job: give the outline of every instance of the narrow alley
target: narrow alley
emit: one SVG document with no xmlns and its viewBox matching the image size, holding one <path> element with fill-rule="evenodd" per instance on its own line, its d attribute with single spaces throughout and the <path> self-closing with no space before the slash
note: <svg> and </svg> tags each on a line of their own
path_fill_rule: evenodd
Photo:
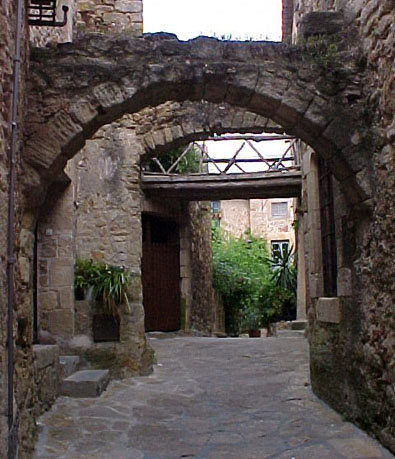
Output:
<svg viewBox="0 0 395 459">
<path fill-rule="evenodd" d="M 150 343 L 155 350 L 158 362 L 152 375 L 112 382 L 99 399 L 75 399 L 60 397 L 52 408 L 39 419 L 40 431 L 35 454 L 35 458 L 123 459 L 173 459 L 177 458 L 244 459 L 276 458 L 280 459 L 371 458 L 392 458 L 391 454 L 363 432 L 347 422 L 312 394 L 308 376 L 308 346 L 301 332 L 280 331 L 277 338 L 247 339 L 186 337 L 169 334 L 151 334 Z"/>
</svg>

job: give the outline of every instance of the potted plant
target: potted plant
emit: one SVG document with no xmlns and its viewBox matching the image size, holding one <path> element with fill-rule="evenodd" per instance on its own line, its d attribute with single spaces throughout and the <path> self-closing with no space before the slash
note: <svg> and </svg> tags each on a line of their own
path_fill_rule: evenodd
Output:
<svg viewBox="0 0 395 459">
<path fill-rule="evenodd" d="M 242 314 L 242 326 L 243 330 L 247 331 L 250 337 L 260 337 L 261 333 L 260 329 L 262 325 L 262 312 L 258 306 L 252 305 L 248 305 L 244 307 Z"/>
<path fill-rule="evenodd" d="M 119 341 L 120 337 L 120 306 L 124 305 L 130 310 L 127 293 L 127 289 L 131 279 L 131 273 L 127 271 L 124 267 L 111 265 L 101 262 L 96 263 L 91 260 L 83 260 L 79 259 L 76 264 L 75 275 L 75 290 L 79 295 L 82 291 L 86 292 L 91 286 L 93 293 L 93 297 L 95 301 L 95 308 L 92 320 L 94 342 L 111 341 Z"/>
</svg>

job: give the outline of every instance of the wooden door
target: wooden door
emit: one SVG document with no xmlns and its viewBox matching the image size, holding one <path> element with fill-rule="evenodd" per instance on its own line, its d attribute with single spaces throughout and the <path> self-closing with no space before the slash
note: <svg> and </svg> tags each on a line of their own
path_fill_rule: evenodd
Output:
<svg viewBox="0 0 395 459">
<path fill-rule="evenodd" d="M 180 329 L 181 321 L 180 298 L 180 277 L 179 254 L 179 231 L 177 223 L 154 216 L 143 214 L 142 220 L 143 230 L 143 247 L 142 268 L 143 290 L 143 301 L 145 313 L 145 331 L 172 331 Z"/>
</svg>

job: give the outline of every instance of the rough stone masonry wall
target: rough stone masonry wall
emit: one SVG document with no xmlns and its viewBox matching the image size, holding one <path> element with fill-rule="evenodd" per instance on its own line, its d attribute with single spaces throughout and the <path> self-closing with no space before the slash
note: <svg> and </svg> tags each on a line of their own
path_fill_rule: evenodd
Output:
<svg viewBox="0 0 395 459">
<path fill-rule="evenodd" d="M 75 339 L 71 341 L 72 350 L 82 355 L 89 366 L 109 368 L 116 377 L 150 372 L 150 356 L 144 334 L 144 317 L 142 301 L 141 270 L 142 231 L 141 226 L 141 195 L 139 183 L 139 163 L 142 149 L 135 135 L 134 124 L 130 117 L 126 116 L 118 122 L 108 125 L 99 130 L 86 146 L 68 165 L 67 170 L 73 179 L 76 226 L 75 233 L 76 256 L 123 266 L 134 273 L 129 294 L 131 312 L 125 307 L 121 309 L 120 343 L 87 343 L 90 337 L 89 331 L 84 332 L 85 340 Z"/>
<path fill-rule="evenodd" d="M 71 339 L 74 334 L 74 265 L 75 259 L 73 238 L 74 234 L 74 191 L 70 183 L 66 182 L 62 184 L 56 183 L 52 185 L 45 202 L 40 211 L 37 229 L 37 249 L 38 283 L 37 288 L 39 319 L 38 329 L 48 331 L 54 335 L 63 339 Z"/>
<path fill-rule="evenodd" d="M 295 28 L 305 13 L 320 10 L 335 10 L 344 12 L 347 23 L 353 23 L 359 28 L 363 53 L 365 57 L 366 71 L 363 83 L 366 91 L 370 96 L 365 105 L 366 120 L 375 124 L 375 131 L 371 133 L 370 144 L 374 167 L 372 175 L 375 192 L 374 200 L 370 203 L 373 211 L 348 211 L 348 218 L 343 220 L 343 235 L 350 235 L 353 231 L 355 238 L 348 239 L 348 262 L 354 265 L 352 281 L 354 296 L 343 303 L 343 317 L 351 316 L 352 320 L 344 320 L 338 329 L 332 325 L 315 325 L 311 358 L 313 381 L 315 391 L 339 410 L 373 433 L 394 452 L 395 448 L 394 416 L 395 410 L 395 363 L 394 358 L 395 346 L 393 333 L 395 317 L 393 308 L 395 295 L 393 252 L 395 248 L 395 176 L 394 171 L 395 151 L 394 147 L 395 135 L 395 49 L 395 6 L 393 0 L 295 0 Z M 344 367 L 339 367 L 339 362 L 344 362 Z"/>
<path fill-rule="evenodd" d="M 189 205 L 189 228 L 191 248 L 192 293 L 192 306 L 190 320 L 190 328 L 201 332 L 210 334 L 216 326 L 221 324 L 215 324 L 215 319 L 216 315 L 215 308 L 219 307 L 214 300 L 214 291 L 212 285 L 212 273 L 211 224 L 211 211 L 209 202 L 191 202 Z"/>
<path fill-rule="evenodd" d="M 12 55 L 14 47 L 13 34 L 14 17 L 13 4 L 10 0 L 9 2 L 1 2 L 0 7 L 0 27 L 2 31 L 0 35 L 0 210 L 2 218 L 0 220 L 0 232 L 2 236 L 0 240 L 1 266 L 0 264 L 0 445 L 7 445 L 7 420 L 6 416 L 7 410 L 7 384 L 6 339 L 7 335 L 6 320 L 6 309 L 7 305 L 6 298 L 7 286 L 6 275 L 6 245 L 7 223 L 8 197 L 8 164 L 6 160 L 9 147 L 9 113 L 12 78 Z M 0 458 L 6 454 L 0 452 Z"/>
<path fill-rule="evenodd" d="M 90 31 L 109 33 L 129 32 L 134 35 L 138 36 L 142 34 L 143 26 L 143 0 L 76 0 L 77 14 L 75 18 L 75 33 Z"/>
<path fill-rule="evenodd" d="M 13 72 L 13 57 L 15 49 L 16 14 L 17 1 L 3 0 L 0 4 L 0 160 L 0 231 L 1 235 L 0 244 L 1 263 L 0 272 L 0 446 L 0 458 L 6 457 L 7 451 L 7 386 L 7 350 L 6 346 L 7 332 L 6 295 L 7 291 L 6 272 L 7 262 L 8 186 L 10 139 L 11 104 Z M 34 420 L 32 412 L 36 392 L 31 386 L 33 371 L 33 364 L 31 318 L 31 289 L 32 275 L 30 267 L 33 239 L 31 230 L 23 231 L 21 226 L 29 226 L 29 214 L 22 222 L 21 211 L 21 194 L 19 188 L 21 173 L 18 169 L 17 189 L 15 194 L 16 202 L 16 240 L 15 293 L 14 324 L 15 350 L 14 397 L 15 417 L 19 420 L 18 441 L 21 450 L 29 450 L 34 439 Z M 22 20 L 21 35 L 21 75 L 19 89 L 17 159 L 19 165 L 21 150 L 21 138 L 24 127 L 24 118 L 25 86 L 27 69 L 28 31 L 26 23 Z M 24 2 L 22 2 L 22 16 L 25 17 Z M 25 457 L 23 451 L 19 457 Z"/>
</svg>

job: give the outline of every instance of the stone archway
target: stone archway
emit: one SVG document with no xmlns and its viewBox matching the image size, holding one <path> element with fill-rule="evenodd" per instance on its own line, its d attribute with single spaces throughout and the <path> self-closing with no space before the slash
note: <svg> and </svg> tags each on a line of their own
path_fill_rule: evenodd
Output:
<svg viewBox="0 0 395 459">
<path fill-rule="evenodd" d="M 340 75 L 327 75 L 328 87 L 322 86 L 322 70 L 313 65 L 302 49 L 295 49 L 279 44 L 257 43 L 222 43 L 215 40 L 198 39 L 188 43 L 181 43 L 173 38 L 150 36 L 142 39 L 93 37 L 86 38 L 74 45 L 65 45 L 55 50 L 35 50 L 32 61 L 31 112 L 26 123 L 25 173 L 25 186 L 31 197 L 37 196 L 99 127 L 121 117 L 124 113 L 134 113 L 144 107 L 155 106 L 166 100 L 203 100 L 219 104 L 226 103 L 268 118 L 283 126 L 285 131 L 299 137 L 315 149 L 317 154 L 327 159 L 333 173 L 348 192 L 347 197 L 352 204 L 363 201 L 372 195 L 369 185 L 369 158 L 358 120 L 361 116 L 363 101 L 358 83 L 352 81 L 352 72 L 344 68 Z M 336 368 L 346 384 L 354 377 L 347 366 L 354 365 L 352 358 L 357 355 L 361 337 L 357 329 L 361 322 L 358 315 L 362 310 L 356 290 L 348 292 L 342 302 L 345 314 L 340 325 L 324 327 L 318 324 L 313 334 L 314 344 L 327 357 L 327 382 L 321 386 L 321 396 L 340 409 L 348 404 L 340 390 L 345 386 L 339 383 L 336 395 L 325 393 L 325 388 L 334 378 L 334 360 L 340 362 Z M 176 143 L 178 128 L 167 130 L 165 126 L 151 137 L 162 139 L 154 142 L 154 148 Z M 357 241 L 349 241 L 350 250 L 347 262 L 354 263 L 353 246 L 362 247 L 364 235 L 361 230 Z M 327 348 L 316 340 L 325 335 L 328 342 L 333 341 Z M 347 337 L 346 345 L 337 347 L 337 336 Z M 353 231 L 360 223 L 354 215 Z M 354 289 L 360 284 L 353 277 Z M 194 136 L 199 123 L 191 129 Z"/>
<path fill-rule="evenodd" d="M 100 126 L 120 118 L 123 114 L 136 112 L 147 106 L 156 106 L 167 100 L 203 100 L 216 103 L 226 103 L 246 109 L 250 112 L 267 117 L 307 143 L 330 162 L 333 172 L 340 182 L 347 184 L 351 201 L 358 202 L 367 198 L 370 192 L 366 175 L 367 162 L 362 150 L 357 121 L 360 107 L 353 98 L 347 98 L 346 94 L 355 88 L 351 71 L 344 71 L 343 76 L 325 87 L 319 84 L 322 79 L 322 69 L 312 63 L 303 50 L 269 42 L 221 42 L 215 39 L 201 38 L 187 42 L 180 42 L 172 36 L 157 34 L 140 38 L 88 36 L 77 42 L 60 46 L 54 50 L 34 50 L 31 63 L 30 112 L 26 128 L 27 138 L 24 160 L 38 172 L 25 184 L 32 195 L 42 186 L 62 169 L 67 160 L 76 153 Z"/>
</svg>

